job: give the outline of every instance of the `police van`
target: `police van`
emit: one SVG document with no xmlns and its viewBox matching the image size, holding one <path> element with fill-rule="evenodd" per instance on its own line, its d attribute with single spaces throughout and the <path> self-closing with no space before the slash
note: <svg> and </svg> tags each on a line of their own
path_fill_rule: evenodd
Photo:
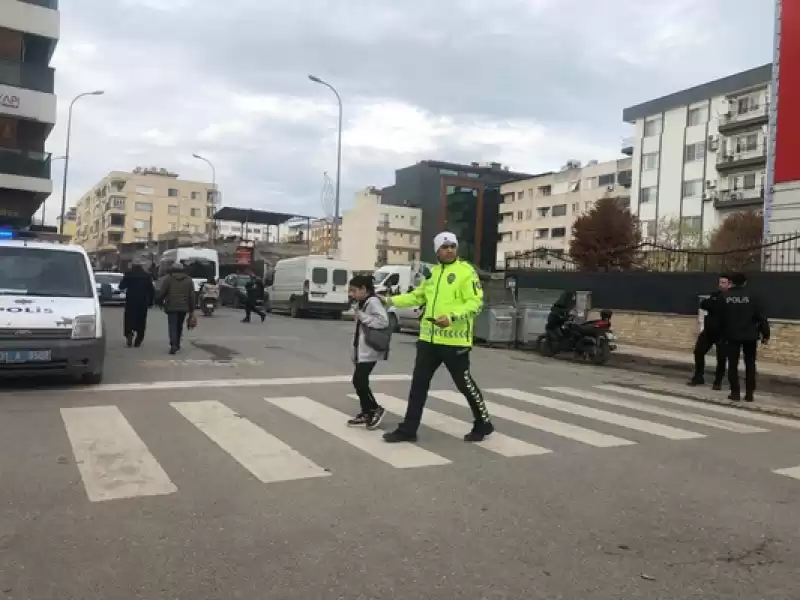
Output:
<svg viewBox="0 0 800 600">
<path fill-rule="evenodd" d="M 106 344 L 99 295 L 88 255 L 81 246 L 36 240 L 36 234 L 0 229 L 0 377 L 39 375 L 68 375 L 88 384 L 98 384 L 102 381 Z"/>
</svg>

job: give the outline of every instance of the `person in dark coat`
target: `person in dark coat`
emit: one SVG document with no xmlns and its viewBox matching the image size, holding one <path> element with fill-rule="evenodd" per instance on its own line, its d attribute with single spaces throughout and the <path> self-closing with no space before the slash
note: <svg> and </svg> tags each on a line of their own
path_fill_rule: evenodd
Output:
<svg viewBox="0 0 800 600">
<path fill-rule="evenodd" d="M 727 354 L 723 336 L 723 320 L 725 309 L 725 298 L 724 293 L 730 289 L 731 284 L 729 275 L 723 274 L 718 278 L 718 289 L 700 302 L 700 308 L 707 312 L 704 318 L 703 329 L 698 336 L 694 349 L 694 360 L 695 368 L 694 375 L 689 382 L 692 387 L 705 384 L 705 357 L 713 345 L 716 349 L 716 365 L 715 376 L 712 389 L 720 391 L 726 371 Z"/>
<path fill-rule="evenodd" d="M 149 308 L 154 304 L 155 292 L 152 279 L 140 264 L 136 263 L 124 275 L 119 285 L 119 289 L 126 292 L 126 299 L 124 313 L 124 334 L 128 348 L 132 346 L 139 348 L 142 344 L 144 339 Z"/>
<path fill-rule="evenodd" d="M 170 348 L 169 354 L 176 354 L 180 347 L 184 324 L 188 316 L 192 317 L 196 304 L 193 280 L 184 272 L 182 263 L 175 263 L 169 274 L 164 280 L 158 292 L 158 302 L 162 305 L 167 317 Z"/>
<path fill-rule="evenodd" d="M 745 402 L 753 402 L 756 385 L 756 360 L 758 341 L 766 345 L 770 338 L 770 327 L 764 309 L 762 300 L 754 293 L 748 290 L 746 276 L 740 273 L 731 275 L 732 288 L 724 293 L 725 307 L 723 318 L 723 335 L 726 340 L 728 360 L 728 375 L 731 393 L 727 399 L 740 402 L 740 384 L 738 370 L 740 355 L 743 355 L 745 367 Z"/>
<path fill-rule="evenodd" d="M 258 309 L 258 302 L 264 300 L 265 294 L 265 290 L 263 282 L 253 272 L 249 273 L 250 278 L 245 285 L 246 298 L 245 301 L 245 316 L 242 322 L 249 323 L 253 312 L 260 316 L 262 323 L 266 320 L 266 314 L 263 309 Z"/>
</svg>

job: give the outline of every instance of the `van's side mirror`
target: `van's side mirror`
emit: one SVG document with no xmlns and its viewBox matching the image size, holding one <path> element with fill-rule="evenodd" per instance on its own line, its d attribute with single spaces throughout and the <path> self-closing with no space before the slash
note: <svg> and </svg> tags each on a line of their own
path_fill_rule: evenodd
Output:
<svg viewBox="0 0 800 600">
<path fill-rule="evenodd" d="M 101 283 L 100 298 L 102 300 L 106 300 L 110 299 L 113 295 L 113 293 L 111 285 L 107 283 Z"/>
<path fill-rule="evenodd" d="M 410 285 L 409 284 L 407 291 L 407 293 L 409 293 L 413 291 L 415 289 L 414 286 Z"/>
</svg>

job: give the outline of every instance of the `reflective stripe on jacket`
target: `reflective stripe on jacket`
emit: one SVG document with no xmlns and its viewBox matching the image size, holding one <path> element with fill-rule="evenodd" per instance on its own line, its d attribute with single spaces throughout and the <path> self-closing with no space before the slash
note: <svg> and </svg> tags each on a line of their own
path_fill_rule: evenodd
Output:
<svg viewBox="0 0 800 600">
<path fill-rule="evenodd" d="M 464 347 L 471 347 L 473 343 L 473 320 L 483 309 L 483 290 L 477 273 L 469 262 L 458 260 L 450 264 L 440 264 L 433 268 L 430 278 L 426 279 L 419 287 L 409 293 L 391 297 L 392 305 L 401 308 L 425 305 L 425 311 L 421 321 L 419 339 L 433 344 Z M 448 316 L 451 322 L 451 326 L 443 328 L 435 325 L 426 319 L 435 319 L 442 316 Z"/>
</svg>

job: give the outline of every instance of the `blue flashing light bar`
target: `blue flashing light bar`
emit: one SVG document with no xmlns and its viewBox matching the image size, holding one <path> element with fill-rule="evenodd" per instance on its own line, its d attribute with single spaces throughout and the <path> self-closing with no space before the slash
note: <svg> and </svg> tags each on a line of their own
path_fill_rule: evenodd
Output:
<svg viewBox="0 0 800 600">
<path fill-rule="evenodd" d="M 3 228 L 0 228 L 0 240 L 8 240 L 15 239 L 16 235 L 15 230 Z"/>
</svg>

